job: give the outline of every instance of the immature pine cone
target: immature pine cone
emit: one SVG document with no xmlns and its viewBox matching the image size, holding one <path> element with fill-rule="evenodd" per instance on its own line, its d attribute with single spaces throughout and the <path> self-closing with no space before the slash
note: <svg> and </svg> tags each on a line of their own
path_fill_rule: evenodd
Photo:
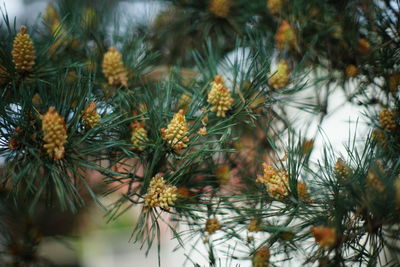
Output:
<svg viewBox="0 0 400 267">
<path fill-rule="evenodd" d="M 281 11 L 282 5 L 282 0 L 267 0 L 267 4 L 268 8 L 272 14 L 277 14 Z"/>
<path fill-rule="evenodd" d="M 231 92 L 226 88 L 222 79 L 222 76 L 219 75 L 215 76 L 213 83 L 212 81 L 211 83 L 212 87 L 208 95 L 208 97 L 207 102 L 213 105 L 211 108 L 211 112 L 216 112 L 216 116 L 220 117 L 224 117 L 226 116 L 226 112 L 231 109 L 234 100 L 233 99 L 231 95 Z"/>
<path fill-rule="evenodd" d="M 209 235 L 210 235 L 214 234 L 217 230 L 221 229 L 221 225 L 217 219 L 215 218 L 210 218 L 206 221 L 205 230 Z"/>
<path fill-rule="evenodd" d="M 263 163 L 263 176 L 258 176 L 255 182 L 259 182 L 264 184 L 269 195 L 274 198 L 280 200 L 281 200 L 287 196 L 289 192 L 288 191 L 288 183 L 289 185 L 288 175 L 285 170 L 278 171 L 273 167 L 272 166 L 265 163 Z"/>
<path fill-rule="evenodd" d="M 335 229 L 327 227 L 321 226 L 314 226 L 310 229 L 313 234 L 316 241 L 319 245 L 320 247 L 329 249 L 333 247 L 336 243 L 337 239 L 337 237 Z"/>
<path fill-rule="evenodd" d="M 35 63 L 35 51 L 32 40 L 27 32 L 27 28 L 25 26 L 21 26 L 20 31 L 16 36 L 13 43 L 12 57 L 17 71 L 18 72 L 22 73 L 31 71 Z"/>
<path fill-rule="evenodd" d="M 289 80 L 290 70 L 288 66 L 284 60 L 278 64 L 277 69 L 274 73 L 270 74 L 273 75 L 269 78 L 268 82 L 270 86 L 274 89 L 279 89 L 283 88 L 289 84 Z"/>
<path fill-rule="evenodd" d="M 210 2 L 209 9 L 208 7 L 209 12 L 213 14 L 214 16 L 222 18 L 226 18 L 228 16 L 229 10 L 232 4 L 230 1 L 231 0 L 211 0 Z"/>
<path fill-rule="evenodd" d="M 67 131 L 65 122 L 63 117 L 57 113 L 54 107 L 50 107 L 47 113 L 41 116 L 42 124 L 43 140 L 45 143 L 43 146 L 51 157 L 56 160 L 62 159 L 64 156 L 64 146 L 67 141 Z"/>
<path fill-rule="evenodd" d="M 394 119 L 396 112 L 388 109 L 384 109 L 380 111 L 379 116 L 379 121 L 382 128 L 389 131 L 395 130 L 396 126 L 396 123 Z"/>
<path fill-rule="evenodd" d="M 260 248 L 254 253 L 254 254 L 252 262 L 253 263 L 252 266 L 255 267 L 269 267 L 270 251 L 268 246 L 264 246 Z"/>
<path fill-rule="evenodd" d="M 103 62 L 102 63 L 103 73 L 108 80 L 108 84 L 111 85 L 116 85 L 114 86 L 122 85 L 127 88 L 127 79 L 128 81 L 127 74 L 128 76 L 127 70 L 124 65 L 122 61 L 122 54 L 113 47 L 110 47 L 108 51 L 104 54 Z"/>
<path fill-rule="evenodd" d="M 280 25 L 275 35 L 275 39 L 277 48 L 281 50 L 282 50 L 286 48 L 293 49 L 296 47 L 297 39 L 296 41 L 296 36 L 294 31 L 290 24 L 286 21 L 283 21 Z"/>
<path fill-rule="evenodd" d="M 150 182 L 150 184 L 146 194 L 144 197 L 145 202 L 144 205 L 151 208 L 160 207 L 167 210 L 173 205 L 178 196 L 176 187 L 171 185 L 166 184 L 165 180 L 161 175 L 157 174 L 158 175 L 154 176 Z"/>
<path fill-rule="evenodd" d="M 149 140 L 147 135 L 147 131 L 141 123 L 136 122 L 131 124 L 132 131 L 131 132 L 131 141 L 133 149 L 139 151 L 144 151 L 145 147 L 146 149 L 145 142 L 146 144 Z"/>
<path fill-rule="evenodd" d="M 175 150 L 177 151 L 187 147 L 187 142 L 189 142 L 188 133 L 189 128 L 186 122 L 185 115 L 184 117 L 184 112 L 181 108 L 178 113 L 174 114 L 173 118 L 169 124 L 168 123 L 167 129 L 163 128 L 164 129 L 161 129 L 162 138 L 167 141 L 170 146 Z"/>
<path fill-rule="evenodd" d="M 84 116 L 83 114 L 82 120 L 85 126 L 92 128 L 96 126 L 99 122 L 101 117 L 100 116 L 97 112 L 96 109 L 96 103 L 92 101 L 85 111 Z"/>
</svg>

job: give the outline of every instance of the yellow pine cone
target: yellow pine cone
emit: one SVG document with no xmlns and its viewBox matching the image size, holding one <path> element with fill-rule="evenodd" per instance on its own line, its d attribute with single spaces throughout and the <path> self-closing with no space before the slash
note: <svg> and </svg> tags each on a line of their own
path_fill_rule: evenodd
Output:
<svg viewBox="0 0 400 267">
<path fill-rule="evenodd" d="M 25 26 L 21 26 L 20 31 L 16 36 L 13 43 L 12 56 L 16 71 L 22 73 L 31 71 L 35 63 L 35 51 L 32 40 L 27 32 L 27 28 Z"/>
<path fill-rule="evenodd" d="M 395 130 L 396 126 L 396 123 L 394 119 L 396 112 L 388 109 L 384 109 L 380 111 L 379 116 L 379 122 L 382 128 L 389 131 Z"/>
<path fill-rule="evenodd" d="M 151 208 L 158 207 L 168 210 L 174 203 L 178 196 L 177 189 L 175 186 L 170 185 L 166 184 L 165 180 L 161 175 L 157 174 L 158 175 L 154 176 L 150 182 L 146 195 L 144 197 L 144 205 Z"/>
<path fill-rule="evenodd" d="M 47 113 L 41 116 L 42 124 L 43 140 L 45 143 L 43 146 L 51 157 L 56 160 L 59 160 L 63 158 L 65 153 L 64 146 L 67 141 L 67 131 L 65 121 L 63 117 L 57 113 L 54 107 L 50 107 L 47 112 Z"/>
<path fill-rule="evenodd" d="M 216 116 L 220 117 L 224 117 L 226 116 L 226 112 L 230 110 L 232 107 L 233 101 L 234 101 L 231 95 L 231 93 L 225 86 L 221 75 L 217 75 L 216 77 L 215 75 L 214 81 L 210 83 L 212 87 L 208 94 L 207 102 L 211 104 L 212 105 L 211 110 L 212 112 L 216 112 Z"/>
<path fill-rule="evenodd" d="M 109 85 L 116 85 L 114 86 L 122 85 L 127 88 L 128 74 L 127 70 L 125 67 L 122 60 L 122 56 L 120 52 L 115 49 L 114 47 L 110 47 L 108 51 L 104 54 L 104 56 L 102 64 L 102 71 L 104 75 L 107 79 Z"/>
<path fill-rule="evenodd" d="M 294 49 L 296 46 L 297 42 L 295 33 L 291 25 L 286 21 L 282 21 L 275 35 L 275 39 L 277 48 L 280 50 L 287 49 Z"/>
<path fill-rule="evenodd" d="M 131 125 L 132 130 L 131 133 L 131 141 L 133 149 L 139 151 L 144 151 L 144 150 L 146 146 L 145 145 L 149 140 L 147 135 L 147 131 L 142 124 L 141 124 L 137 122 Z"/>
<path fill-rule="evenodd" d="M 281 11 L 282 5 L 282 0 L 267 0 L 267 4 L 268 8 L 272 14 L 277 14 Z"/>
<path fill-rule="evenodd" d="M 95 127 L 99 122 L 101 117 L 97 112 L 96 109 L 96 103 L 92 101 L 87 108 L 82 118 L 83 124 L 88 127 L 91 128 Z"/>
<path fill-rule="evenodd" d="M 222 18 L 226 18 L 228 15 L 231 5 L 232 5 L 231 0 L 211 0 L 208 8 L 209 12 L 213 14 L 214 16 Z"/>
<path fill-rule="evenodd" d="M 343 181 L 347 179 L 349 177 L 350 173 L 350 169 L 344 161 L 340 158 L 338 158 L 335 164 L 334 172 L 336 176 L 336 177 L 339 181 Z"/>
<path fill-rule="evenodd" d="M 206 220 L 205 231 L 210 235 L 214 234 L 217 230 L 221 229 L 221 225 L 217 219 L 215 218 L 210 218 Z"/>
<path fill-rule="evenodd" d="M 268 81 L 268 84 L 274 89 L 280 89 L 286 87 L 289 83 L 290 70 L 288 66 L 284 60 L 283 60 L 278 64 L 277 69 L 274 73 L 270 74 L 271 76 Z"/>
<path fill-rule="evenodd" d="M 358 40 L 359 50 L 362 55 L 367 55 L 370 51 L 371 47 L 369 41 L 363 38 L 362 38 Z"/>
<path fill-rule="evenodd" d="M 288 175 L 285 170 L 278 171 L 270 165 L 263 163 L 263 176 L 259 175 L 256 180 L 256 182 L 263 183 L 266 187 L 267 193 L 273 198 L 280 200 L 284 199 L 288 194 L 288 183 L 289 185 Z"/>
<path fill-rule="evenodd" d="M 345 70 L 347 78 L 348 77 L 353 77 L 357 76 L 358 72 L 358 70 L 356 66 L 352 64 L 348 64 L 350 65 L 347 65 Z"/>
<path fill-rule="evenodd" d="M 171 147 L 175 150 L 178 151 L 182 149 L 187 147 L 187 142 L 189 142 L 188 133 L 189 128 L 186 122 L 184 112 L 181 108 L 178 113 L 174 114 L 173 118 L 166 128 L 161 129 L 161 133 L 164 140 L 166 140 Z"/>
<path fill-rule="evenodd" d="M 319 226 L 314 226 L 310 228 L 310 230 L 313 234 L 316 242 L 318 243 L 321 248 L 325 248 L 328 249 L 333 248 L 337 241 L 337 237 L 335 229 L 329 227 Z"/>
<path fill-rule="evenodd" d="M 255 267 L 269 267 L 270 251 L 268 246 L 264 246 L 260 248 L 254 253 L 254 254 L 252 262 L 252 266 Z"/>
</svg>

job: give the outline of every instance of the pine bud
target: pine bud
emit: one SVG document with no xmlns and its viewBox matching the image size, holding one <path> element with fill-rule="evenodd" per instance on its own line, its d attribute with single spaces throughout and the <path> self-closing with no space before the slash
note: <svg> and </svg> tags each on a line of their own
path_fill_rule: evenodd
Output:
<svg viewBox="0 0 400 267">
<path fill-rule="evenodd" d="M 298 199 L 304 202 L 308 202 L 310 199 L 310 197 L 308 191 L 308 187 L 306 183 L 301 181 L 298 181 L 297 184 L 297 191 Z"/>
<path fill-rule="evenodd" d="M 225 86 L 221 75 L 216 75 L 213 82 L 211 82 L 212 87 L 208 95 L 208 97 L 207 102 L 213 105 L 211 108 L 211 112 L 216 112 L 216 116 L 220 117 L 224 117 L 226 116 L 226 112 L 231 109 L 234 100 L 233 99 L 230 92 Z"/>
<path fill-rule="evenodd" d="M 202 136 L 206 135 L 207 133 L 207 128 L 205 127 L 201 127 L 198 131 L 197 133 Z"/>
<path fill-rule="evenodd" d="M 35 51 L 32 40 L 27 32 L 27 28 L 25 26 L 21 26 L 20 31 L 16 36 L 13 43 L 12 57 L 14 62 L 16 71 L 22 73 L 31 71 L 35 63 Z"/>
<path fill-rule="evenodd" d="M 370 51 L 371 47 L 369 41 L 365 39 L 362 38 L 358 40 L 359 50 L 362 56 L 363 55 L 367 55 Z"/>
<path fill-rule="evenodd" d="M 84 116 L 83 114 L 82 120 L 85 126 L 86 126 L 89 128 L 93 128 L 99 123 L 101 116 L 97 113 L 96 108 L 96 103 L 92 101 L 85 111 Z"/>
<path fill-rule="evenodd" d="M 13 133 L 11 138 L 8 141 L 8 148 L 11 150 L 19 150 L 21 148 L 21 144 L 20 143 L 17 139 L 20 132 L 21 132 L 21 128 L 22 127 L 18 126 Z"/>
<path fill-rule="evenodd" d="M 396 95 L 398 91 L 398 88 L 400 84 L 400 73 L 395 73 L 397 74 L 393 74 L 388 77 L 387 80 L 388 87 L 390 91 L 393 95 Z"/>
<path fill-rule="evenodd" d="M 210 235 L 214 234 L 217 230 L 221 229 L 221 225 L 217 219 L 215 218 L 210 218 L 206 220 L 205 231 Z"/>
<path fill-rule="evenodd" d="M 382 128 L 388 131 L 392 131 L 395 130 L 396 126 L 396 123 L 394 117 L 396 116 L 396 112 L 388 109 L 384 109 L 380 111 L 379 116 L 379 122 Z"/>
<path fill-rule="evenodd" d="M 65 122 L 63 117 L 57 113 L 54 107 L 50 107 L 47 113 L 41 116 L 42 124 L 43 140 L 45 143 L 43 146 L 51 157 L 56 160 L 62 159 L 64 156 L 64 146 L 67 141 L 67 131 Z"/>
<path fill-rule="evenodd" d="M 132 131 L 131 132 L 131 141 L 133 149 L 139 151 L 144 151 L 145 147 L 146 148 L 145 144 L 149 141 L 147 134 L 147 131 L 142 124 L 141 124 L 137 122 L 131 124 Z"/>
<path fill-rule="evenodd" d="M 251 220 L 249 224 L 247 229 L 248 229 L 249 232 L 257 232 L 261 231 L 260 222 L 259 220 L 254 218 L 254 219 Z"/>
<path fill-rule="evenodd" d="M 289 80 L 290 70 L 288 66 L 284 60 L 278 64 L 277 69 L 274 73 L 270 74 L 271 76 L 268 81 L 269 85 L 274 89 L 279 89 L 283 88 L 289 84 Z"/>
<path fill-rule="evenodd" d="M 7 83 L 9 79 L 9 74 L 6 69 L 2 66 L 0 64 L 0 85 L 3 85 Z"/>
<path fill-rule="evenodd" d="M 185 186 L 182 186 L 177 188 L 177 196 L 180 198 L 188 198 L 192 197 L 192 193 L 190 192 L 189 188 Z"/>
<path fill-rule="evenodd" d="M 325 248 L 328 249 L 333 248 L 337 241 L 337 237 L 335 229 L 329 227 L 319 226 L 312 226 L 310 230 L 313 234 L 316 241 L 319 245 L 321 248 Z"/>
<path fill-rule="evenodd" d="M 357 76 L 358 72 L 358 70 L 356 66 L 352 64 L 350 64 L 346 66 L 346 70 L 345 70 L 347 78 L 348 77 L 353 77 Z"/>
<path fill-rule="evenodd" d="M 380 177 L 384 176 L 384 169 L 381 162 L 380 161 L 376 161 L 371 167 L 368 171 L 367 178 L 367 185 L 371 188 L 375 189 L 377 192 L 382 193 L 384 192 L 385 188 L 385 187 L 380 178 Z"/>
<path fill-rule="evenodd" d="M 387 144 L 385 135 L 383 131 L 379 129 L 374 129 L 372 132 L 372 136 L 373 140 L 379 143 L 383 148 L 387 147 Z"/>
<path fill-rule="evenodd" d="M 267 4 L 268 8 L 272 14 L 276 14 L 280 13 L 282 6 L 282 0 L 267 0 Z"/>
<path fill-rule="evenodd" d="M 228 15 L 230 8 L 232 4 L 230 0 L 211 0 L 208 8 L 209 12 L 213 14 L 214 16 L 222 18 L 226 18 Z"/>
<path fill-rule="evenodd" d="M 170 146 L 175 150 L 177 151 L 187 147 L 187 142 L 189 142 L 188 133 L 189 128 L 186 122 L 185 115 L 184 117 L 184 112 L 181 108 L 178 113 L 174 114 L 173 118 L 169 124 L 168 123 L 167 129 L 163 128 L 161 132 L 163 139 L 167 141 Z"/>
<path fill-rule="evenodd" d="M 157 174 L 158 175 L 154 176 L 150 182 L 149 187 L 145 196 L 144 197 L 144 201 L 145 199 L 144 205 L 151 208 L 160 207 L 164 209 L 169 210 L 170 207 L 174 205 L 174 203 L 178 196 L 176 187 L 171 185 L 166 184 L 165 180 L 161 175 Z"/>
<path fill-rule="evenodd" d="M 338 158 L 335 164 L 334 172 L 337 179 L 341 182 L 346 180 L 350 175 L 350 171 L 351 171 L 347 164 L 340 158 Z"/>
<path fill-rule="evenodd" d="M 263 175 L 257 177 L 256 182 L 262 183 L 266 186 L 267 192 L 271 197 L 280 200 L 284 199 L 288 194 L 288 183 L 289 185 L 288 175 L 285 170 L 278 171 L 270 165 L 263 163 Z"/>
<path fill-rule="evenodd" d="M 229 182 L 230 176 L 230 170 L 229 166 L 225 164 L 226 165 L 221 165 L 216 168 L 214 172 L 218 182 L 219 182 L 220 185 L 225 185 Z"/>
<path fill-rule="evenodd" d="M 181 109 L 185 110 L 183 111 L 185 112 L 189 109 L 190 105 L 191 101 L 192 103 L 192 99 L 189 95 L 185 94 L 182 94 L 179 99 L 178 103 L 178 107 Z"/>
<path fill-rule="evenodd" d="M 108 51 L 104 54 L 103 62 L 102 63 L 103 73 L 108 80 L 108 84 L 111 85 L 116 85 L 114 86 L 122 85 L 127 88 L 127 79 L 128 81 L 127 74 L 128 76 L 127 70 L 124 65 L 122 61 L 122 54 L 113 47 L 110 47 Z"/>
<path fill-rule="evenodd" d="M 57 11 L 54 6 L 50 3 L 48 3 L 48 5 L 46 7 L 45 12 L 43 17 L 47 24 L 52 25 L 54 22 L 59 20 L 58 12 Z"/>
<path fill-rule="evenodd" d="M 306 139 L 302 144 L 302 150 L 303 154 L 310 154 L 312 151 L 314 147 L 314 139 Z"/>
<path fill-rule="evenodd" d="M 283 21 L 279 27 L 275 35 L 275 39 L 277 48 L 281 50 L 286 49 L 293 49 L 297 46 L 296 45 L 297 42 L 295 33 L 292 27 L 287 21 Z"/>
<path fill-rule="evenodd" d="M 252 262 L 252 266 L 255 267 L 269 267 L 270 251 L 268 246 L 264 246 L 260 248 L 254 253 L 254 254 Z"/>
</svg>

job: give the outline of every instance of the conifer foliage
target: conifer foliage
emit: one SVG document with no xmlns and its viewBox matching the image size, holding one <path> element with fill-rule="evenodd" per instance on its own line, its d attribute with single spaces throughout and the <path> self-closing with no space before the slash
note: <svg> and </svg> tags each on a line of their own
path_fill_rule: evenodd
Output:
<svg viewBox="0 0 400 267">
<path fill-rule="evenodd" d="M 191 255 L 200 251 L 196 247 L 203 246 L 209 266 L 233 266 L 233 261 L 244 266 L 279 266 L 297 263 L 324 266 L 398 266 L 400 206 L 400 96 L 400 1 L 220 0 L 158 0 L 161 10 L 146 24 L 123 19 L 119 1 L 60 0 L 49 2 L 40 23 L 21 26 L 21 18 L 9 18 L 5 9 L 0 30 L 0 154 L 2 161 L 0 176 L 0 265 L 37 266 L 46 262 L 37 256 L 37 248 L 46 231 L 35 223 L 42 214 L 61 213 L 77 220 L 87 204 L 95 201 L 111 221 L 133 207 L 139 210 L 138 222 L 132 223 L 132 240 L 147 245 L 147 250 L 162 237 L 160 222 L 165 222 L 192 264 L 204 264 L 194 262 Z M 319 127 L 331 113 L 332 97 L 339 90 L 347 104 L 362 107 L 361 117 L 368 121 L 369 131 L 349 136 L 345 154 L 338 154 L 320 132 L 298 127 L 297 115 L 312 115 Z M 115 199 L 111 206 L 104 207 L 101 199 Z M 322 147 L 313 147 L 316 138 L 322 139 Z"/>
</svg>

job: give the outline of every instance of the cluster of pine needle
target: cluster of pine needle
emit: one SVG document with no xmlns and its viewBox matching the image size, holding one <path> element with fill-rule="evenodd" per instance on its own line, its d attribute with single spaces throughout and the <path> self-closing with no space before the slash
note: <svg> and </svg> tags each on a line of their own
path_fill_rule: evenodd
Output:
<svg viewBox="0 0 400 267">
<path fill-rule="evenodd" d="M 124 19 L 117 1 L 80 1 L 60 0 L 49 3 L 38 24 L 20 26 L 20 19 L 11 20 L 3 9 L 0 39 L 0 155 L 3 159 L 0 180 L 0 262 L 20 266 L 40 263 L 36 250 L 46 232 L 38 222 L 51 211 L 62 216 L 84 212 L 84 205 L 96 201 L 111 221 L 133 207 L 140 207 L 139 221 L 133 227 L 133 240 L 146 244 L 148 249 L 161 238 L 160 223 L 166 223 L 179 243 L 187 252 L 188 263 L 196 265 L 192 258 L 198 244 L 204 245 L 209 266 L 218 266 L 224 258 L 228 264 L 234 260 L 257 267 L 281 265 L 295 260 L 322 266 L 346 266 L 350 264 L 366 264 L 370 266 L 398 266 L 400 203 L 400 113 L 398 92 L 400 83 L 400 5 L 399 1 L 221 0 L 171 0 L 157 1 L 163 8 L 149 25 Z M 370 132 L 348 138 L 345 155 L 338 155 L 335 148 L 325 142 L 320 158 L 313 160 L 315 137 L 307 139 L 298 131 L 290 111 L 318 115 L 321 126 L 328 114 L 331 94 L 342 89 L 348 103 L 362 106 L 370 124 Z M 104 207 L 98 197 L 111 195 L 119 197 L 111 206 Z"/>
</svg>

